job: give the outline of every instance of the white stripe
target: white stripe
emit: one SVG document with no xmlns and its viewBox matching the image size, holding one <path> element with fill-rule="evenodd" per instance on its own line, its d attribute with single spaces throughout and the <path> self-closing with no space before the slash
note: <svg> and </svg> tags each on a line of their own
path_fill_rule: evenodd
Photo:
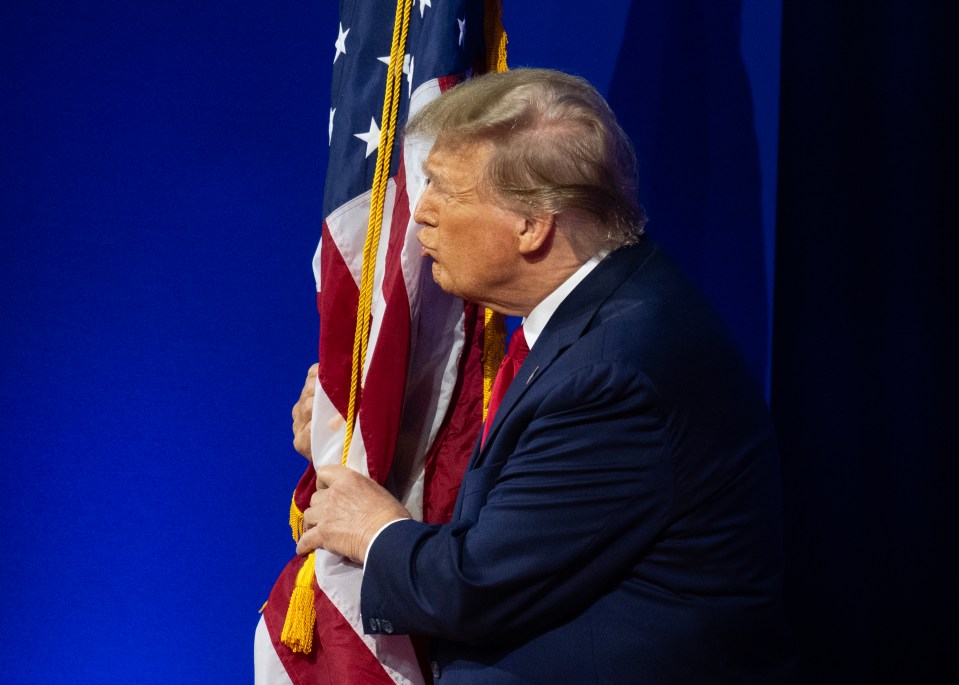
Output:
<svg viewBox="0 0 959 685">
<path fill-rule="evenodd" d="M 261 616 L 256 628 L 254 643 L 254 676 L 256 685 L 292 685 L 292 682 L 284 666 L 276 652 L 265 623 L 265 619 Z"/>
<path fill-rule="evenodd" d="M 316 288 L 317 293 L 321 292 L 321 256 L 322 238 L 317 244 L 312 261 L 312 268 L 315 280 Z"/>
<path fill-rule="evenodd" d="M 321 384 L 316 381 L 311 428 L 311 440 L 312 460 L 315 467 L 341 463 L 343 449 L 345 442 L 345 421 L 328 397 Z M 350 452 L 348 456 L 347 465 L 364 475 L 369 476 L 366 464 L 366 453 L 358 430 L 354 430 Z"/>
<path fill-rule="evenodd" d="M 315 571 L 318 586 L 379 661 L 393 680 L 400 685 L 420 685 L 423 681 L 412 644 L 407 636 L 374 636 L 364 634 L 359 604 L 362 575 L 361 567 L 343 558 L 317 549 Z M 314 466 L 340 462 L 345 436 L 345 423 L 318 382 L 315 394 L 311 435 Z M 360 431 L 355 430 L 347 465 L 368 476 L 365 449 Z M 273 685 L 272 681 L 262 681 L 266 684 Z"/>
<path fill-rule="evenodd" d="M 372 320 L 366 358 L 364 362 L 363 382 L 365 383 L 371 363 L 370 363 L 378 341 L 386 303 L 382 290 L 386 269 L 386 259 L 392 227 L 392 216 L 396 200 L 396 187 L 395 180 L 391 178 L 387 187 L 381 235 L 377 250 L 371 307 Z"/>
<path fill-rule="evenodd" d="M 416 205 L 425 187 L 426 176 L 423 167 L 433 143 L 432 139 L 408 138 L 404 141 L 404 161 L 411 212 L 411 217 L 401 257 L 401 266 L 410 300 L 411 317 L 415 325 L 411 326 L 411 355 L 405 407 L 420 408 L 418 420 L 408 422 L 422 427 L 412 449 L 424 456 L 433 443 L 447 413 L 458 375 L 460 360 L 465 344 L 463 301 L 442 291 L 434 282 L 427 258 L 422 256 L 416 235 L 422 226 L 413 220 Z M 441 93 L 438 80 L 434 79 L 419 86 L 411 97 L 410 118 Z"/>
<path fill-rule="evenodd" d="M 363 253 L 370 212 L 372 191 L 367 191 L 335 209 L 326 219 L 326 226 L 328 230 L 328 237 L 332 240 L 350 272 L 358 289 L 362 275 Z M 387 185 L 381 234 L 385 236 L 389 234 L 389 227 L 396 193 L 395 180 L 391 178 Z M 378 250 L 376 269 L 376 274 L 382 279 L 384 252 L 382 257 Z M 384 248 L 385 239 L 380 240 L 380 250 Z"/>
<path fill-rule="evenodd" d="M 317 581 L 320 588 L 380 662 L 394 682 L 403 685 L 420 685 L 424 682 L 417 662 L 416 655 L 409 637 L 405 635 L 367 635 L 363 633 L 359 602 L 362 579 L 362 568 L 358 565 L 320 549 L 316 551 L 316 567 Z"/>
</svg>

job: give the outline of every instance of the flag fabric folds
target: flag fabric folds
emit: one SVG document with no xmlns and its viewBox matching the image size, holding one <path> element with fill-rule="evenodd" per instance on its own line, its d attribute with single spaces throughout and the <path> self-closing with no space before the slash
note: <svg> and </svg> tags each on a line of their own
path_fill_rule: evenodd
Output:
<svg viewBox="0 0 959 685">
<path fill-rule="evenodd" d="M 411 213 L 424 180 L 421 166 L 429 149 L 426 143 L 402 145 L 401 129 L 407 117 L 449 87 L 476 72 L 505 67 L 505 37 L 502 32 L 498 0 L 399 0 L 400 7 L 392 0 L 341 0 L 338 33 L 334 48 L 332 101 L 329 116 L 329 153 L 322 237 L 314 259 L 320 317 L 319 368 L 312 427 L 313 461 L 295 490 L 290 522 L 297 537 L 298 517 L 315 489 L 314 466 L 341 462 L 385 485 L 417 517 L 432 523 L 449 520 L 458 485 L 483 418 L 483 337 L 491 332 L 482 311 L 439 290 L 420 254 Z M 257 673 L 257 683 L 421 683 L 430 679 L 409 636 L 364 635 L 359 610 L 361 567 L 318 549 L 313 580 L 315 627 L 305 646 L 281 639 L 304 559 L 294 557 L 281 572 L 264 610 L 263 623 L 271 644 L 288 680 Z M 384 98 L 392 49 L 402 81 L 396 103 L 395 143 L 391 153 L 384 142 Z M 379 243 L 373 253 L 366 241 L 371 214 L 378 217 L 377 193 L 372 190 L 378 159 L 390 166 L 382 206 Z M 395 27 L 405 10 L 405 50 L 393 49 Z M 355 359 L 357 331 L 368 325 L 368 342 L 359 364 Z M 372 289 L 364 285 L 364 248 L 370 270 Z M 372 295 L 358 329 L 356 313 L 365 311 L 363 294 Z"/>
</svg>

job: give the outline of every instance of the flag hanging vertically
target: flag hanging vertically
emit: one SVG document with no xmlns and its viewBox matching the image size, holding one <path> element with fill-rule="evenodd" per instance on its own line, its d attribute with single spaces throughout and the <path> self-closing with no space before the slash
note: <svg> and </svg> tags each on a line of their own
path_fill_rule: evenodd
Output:
<svg viewBox="0 0 959 685">
<path fill-rule="evenodd" d="M 500 351 L 499 334 L 478 309 L 439 290 L 424 267 L 410 214 L 424 181 L 421 167 L 429 148 L 424 145 L 402 147 L 401 132 L 405 119 L 444 90 L 474 73 L 505 68 L 505 41 L 496 0 L 376 0 L 341 0 L 329 124 L 330 151 L 324 200 L 323 235 L 314 260 L 320 325 L 320 362 L 312 425 L 313 461 L 295 490 L 290 523 L 297 538 L 302 514 L 315 488 L 313 465 L 343 463 L 385 485 L 416 516 L 430 522 L 449 521 L 458 486 L 482 420 L 484 385 L 484 333 L 492 357 Z M 309 557 L 291 559 L 273 588 L 258 633 L 258 653 L 267 639 L 275 669 L 257 667 L 257 683 L 420 683 L 426 680 L 409 636 L 364 635 L 359 610 L 361 567 L 320 550 Z"/>
</svg>

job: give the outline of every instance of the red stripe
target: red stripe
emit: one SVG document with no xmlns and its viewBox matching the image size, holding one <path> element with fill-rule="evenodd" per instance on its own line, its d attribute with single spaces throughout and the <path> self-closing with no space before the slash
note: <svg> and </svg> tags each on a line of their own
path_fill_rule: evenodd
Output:
<svg viewBox="0 0 959 685">
<path fill-rule="evenodd" d="M 331 236 L 328 225 L 324 221 L 323 230 L 324 236 L 321 242 L 321 290 L 317 295 L 317 306 L 320 317 L 319 342 L 319 357 L 320 363 L 318 376 L 321 385 L 335 407 L 343 417 L 347 416 L 348 410 L 352 365 L 353 344 L 359 292 L 350 271 Z"/>
<path fill-rule="evenodd" d="M 310 462 L 297 485 L 294 491 L 293 499 L 297 506 L 301 512 L 305 511 L 310 505 L 312 496 L 316 490 L 316 474 L 312 462 Z"/>
<path fill-rule="evenodd" d="M 451 519 L 456 498 L 473 446 L 477 439 L 482 421 L 482 402 L 483 372 L 482 353 L 484 333 L 483 310 L 472 303 L 464 303 L 464 334 L 466 347 L 460 360 L 457 379 L 444 422 L 426 457 L 424 480 L 423 505 L 423 520 L 429 523 L 445 523 Z"/>
<path fill-rule="evenodd" d="M 444 92 L 466 79 L 466 74 L 456 74 L 454 75 L 443 76 L 436 78 L 441 92 Z"/>
<path fill-rule="evenodd" d="M 380 330 L 364 385 L 364 401 L 360 410 L 360 424 L 367 455 L 369 476 L 380 484 L 384 483 L 391 467 L 403 408 L 410 352 L 410 304 L 401 262 L 401 255 L 410 218 L 409 198 L 407 192 L 405 167 L 401 153 L 399 168 L 395 179 L 396 187 L 395 199 L 389 234 L 382 291 L 385 302 Z"/>
<path fill-rule="evenodd" d="M 340 685 L 344 683 L 362 683 L 366 685 L 393 685 L 393 681 L 383 667 L 360 637 L 327 597 L 319 590 L 314 578 L 317 618 L 314 635 L 313 649 L 310 654 L 294 653 L 280 640 L 286 613 L 292 591 L 295 585 L 296 574 L 303 562 L 304 557 L 295 557 L 284 568 L 274 586 L 263 614 L 274 647 L 294 685 Z"/>
</svg>

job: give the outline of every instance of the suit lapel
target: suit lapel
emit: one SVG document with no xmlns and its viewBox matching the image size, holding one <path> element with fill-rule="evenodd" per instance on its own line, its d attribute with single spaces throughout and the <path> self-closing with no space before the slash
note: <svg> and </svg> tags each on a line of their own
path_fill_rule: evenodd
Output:
<svg viewBox="0 0 959 685">
<path fill-rule="evenodd" d="M 552 363 L 571 345 L 581 337 L 600 308 L 620 285 L 632 274 L 655 248 L 647 239 L 637 245 L 617 250 L 600 263 L 563 301 L 548 322 L 508 389 L 499 407 L 485 442 L 481 448 L 478 441 L 471 458 L 468 470 L 477 467 L 495 440 L 499 428 L 514 406 Z"/>
</svg>

